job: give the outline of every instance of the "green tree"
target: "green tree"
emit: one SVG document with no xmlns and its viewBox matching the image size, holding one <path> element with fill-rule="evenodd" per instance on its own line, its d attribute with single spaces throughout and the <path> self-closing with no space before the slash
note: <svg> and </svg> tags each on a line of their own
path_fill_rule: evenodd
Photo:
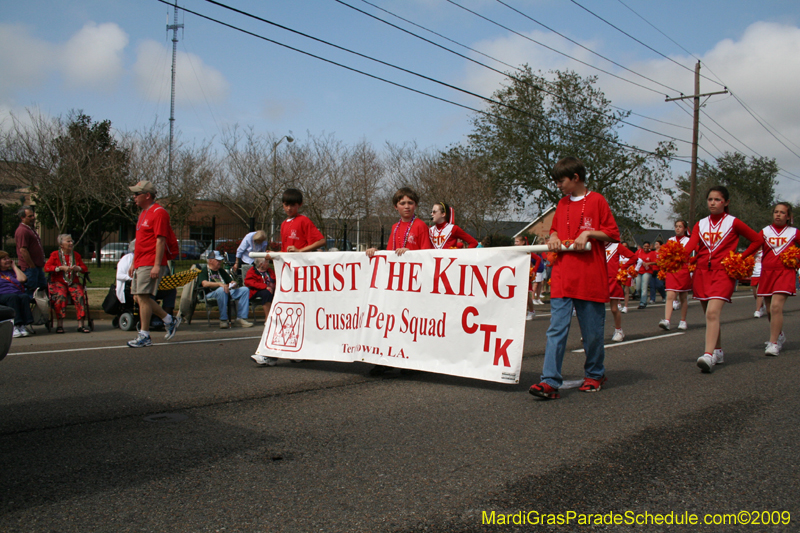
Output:
<svg viewBox="0 0 800 533">
<path fill-rule="evenodd" d="M 775 202 L 775 189 L 778 166 L 774 158 L 760 157 L 747 158 L 741 153 L 724 152 L 713 165 L 704 161 L 698 166 L 696 187 L 697 195 L 694 220 L 700 220 L 708 215 L 706 204 L 706 194 L 709 188 L 716 185 L 722 185 L 728 188 L 731 197 L 730 212 L 757 231 L 771 222 L 771 209 Z M 672 210 L 677 218 L 688 219 L 689 209 L 689 194 L 690 184 L 689 175 L 684 175 L 676 180 L 677 188 L 684 194 L 676 195 L 672 202 Z"/>
<path fill-rule="evenodd" d="M 484 114 L 477 114 L 473 120 L 474 131 L 470 136 L 471 145 L 485 160 L 487 169 L 497 188 L 521 205 L 532 202 L 542 211 L 562 198 L 550 176 L 550 171 L 558 160 L 566 156 L 576 156 L 583 160 L 587 169 L 587 186 L 605 196 L 614 214 L 634 223 L 648 224 L 653 222 L 652 213 L 668 193 L 661 187 L 669 172 L 669 157 L 676 151 L 672 143 L 661 143 L 649 152 L 632 150 L 621 147 L 617 131 L 628 114 L 614 110 L 602 91 L 595 86 L 596 77 L 581 78 L 576 72 L 553 71 L 554 81 L 548 81 L 541 73 L 536 74 L 525 64 L 519 72 L 509 76 L 507 84 L 493 94 L 493 98 L 497 103 L 491 104 Z"/>
</svg>

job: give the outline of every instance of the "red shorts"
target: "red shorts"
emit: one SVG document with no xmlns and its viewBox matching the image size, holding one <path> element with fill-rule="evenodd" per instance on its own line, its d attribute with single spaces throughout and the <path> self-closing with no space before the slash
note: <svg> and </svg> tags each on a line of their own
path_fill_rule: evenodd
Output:
<svg viewBox="0 0 800 533">
<path fill-rule="evenodd" d="M 796 272 L 794 269 L 784 268 L 772 270 L 767 270 L 762 268 L 759 287 L 758 285 L 757 296 L 771 296 L 774 294 L 786 294 L 792 296 L 796 295 L 796 286 L 795 282 Z"/>
<path fill-rule="evenodd" d="M 729 277 L 724 269 L 712 270 L 697 268 L 693 276 L 693 298 L 699 300 L 704 300 L 719 299 L 730 303 L 735 287 L 735 280 Z"/>
<path fill-rule="evenodd" d="M 689 292 L 692 288 L 692 277 L 687 266 L 675 273 L 666 273 L 666 290 L 676 292 Z"/>
<path fill-rule="evenodd" d="M 621 300 L 625 298 L 623 289 L 619 281 L 618 282 L 615 276 L 614 278 L 609 278 L 609 299 L 617 299 Z"/>
</svg>

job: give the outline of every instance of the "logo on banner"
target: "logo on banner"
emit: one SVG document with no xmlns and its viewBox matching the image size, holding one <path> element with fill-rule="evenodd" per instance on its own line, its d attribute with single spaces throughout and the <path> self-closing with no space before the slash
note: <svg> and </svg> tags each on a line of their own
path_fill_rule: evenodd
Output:
<svg viewBox="0 0 800 533">
<path fill-rule="evenodd" d="M 267 348 L 281 351 L 298 352 L 302 348 L 305 331 L 305 308 L 303 303 L 293 302 L 281 302 L 273 304 L 272 317 L 268 329 L 265 344 Z"/>
</svg>

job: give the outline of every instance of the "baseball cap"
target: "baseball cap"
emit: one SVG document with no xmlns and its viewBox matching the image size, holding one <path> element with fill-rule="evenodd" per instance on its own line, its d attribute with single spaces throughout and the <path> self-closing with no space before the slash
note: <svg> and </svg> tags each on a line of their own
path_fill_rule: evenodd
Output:
<svg viewBox="0 0 800 533">
<path fill-rule="evenodd" d="M 147 193 L 156 194 L 156 189 L 152 182 L 148 181 L 140 181 L 135 185 L 129 187 L 130 191 L 136 193 Z"/>
<path fill-rule="evenodd" d="M 219 251 L 215 250 L 210 250 L 205 253 L 206 257 L 206 259 L 215 259 L 220 261 L 224 261 L 225 259 L 224 257 Z"/>
</svg>

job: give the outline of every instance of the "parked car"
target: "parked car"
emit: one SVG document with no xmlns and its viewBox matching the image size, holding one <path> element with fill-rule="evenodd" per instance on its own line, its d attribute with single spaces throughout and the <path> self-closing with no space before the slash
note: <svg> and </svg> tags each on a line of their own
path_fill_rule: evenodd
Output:
<svg viewBox="0 0 800 533">
<path fill-rule="evenodd" d="M 200 259 L 204 249 L 203 245 L 200 241 L 194 240 L 179 240 L 180 248 L 180 259 L 196 260 Z"/>
<path fill-rule="evenodd" d="M 111 262 L 115 263 L 119 261 L 124 254 L 128 253 L 128 242 L 113 242 L 105 245 L 101 248 L 101 262 Z M 93 259 L 96 259 L 96 255 L 93 253 Z"/>
<path fill-rule="evenodd" d="M 329 250 L 335 249 L 339 251 L 357 251 L 355 246 L 350 240 L 344 241 L 341 239 L 335 239 L 331 237 L 327 237 L 326 242 L 326 249 Z"/>
</svg>

